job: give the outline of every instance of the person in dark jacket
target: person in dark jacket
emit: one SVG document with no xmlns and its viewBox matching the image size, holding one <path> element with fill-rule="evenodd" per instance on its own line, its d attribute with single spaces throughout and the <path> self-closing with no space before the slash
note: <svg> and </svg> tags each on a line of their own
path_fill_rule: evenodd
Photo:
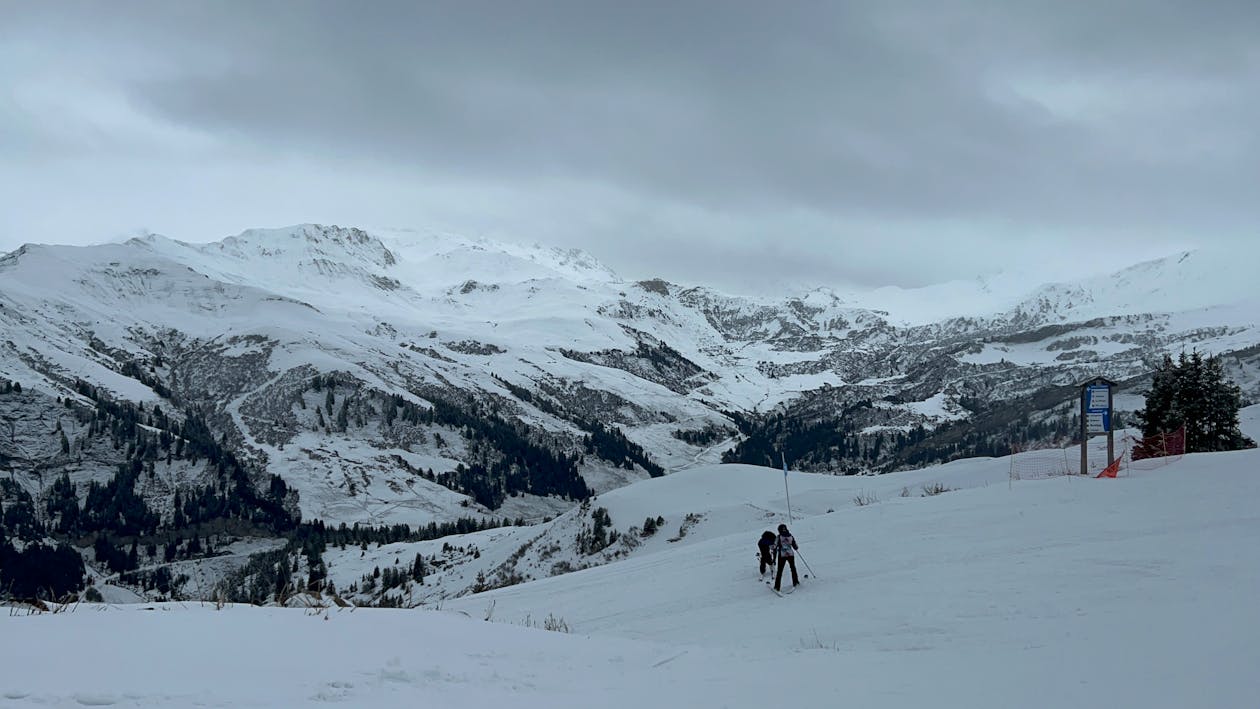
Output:
<svg viewBox="0 0 1260 709">
<path fill-rule="evenodd" d="M 781 590 L 781 582 L 785 565 L 790 565 L 793 584 L 794 587 L 800 584 L 795 563 L 795 552 L 799 547 L 785 524 L 779 524 L 778 529 L 778 534 L 776 546 L 777 558 L 777 571 L 774 588 L 777 591 Z"/>
<path fill-rule="evenodd" d="M 770 531 L 765 531 L 758 542 L 759 554 L 759 572 L 763 577 L 768 567 L 773 571 L 775 562 L 773 549 L 776 543 L 776 535 Z"/>
</svg>

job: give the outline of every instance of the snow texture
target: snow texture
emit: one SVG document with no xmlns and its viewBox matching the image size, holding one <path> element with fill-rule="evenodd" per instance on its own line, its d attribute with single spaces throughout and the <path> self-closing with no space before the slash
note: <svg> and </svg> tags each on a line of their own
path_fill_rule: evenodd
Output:
<svg viewBox="0 0 1260 709">
<path fill-rule="evenodd" d="M 980 459 L 874 480 L 791 476 L 801 517 L 792 525 L 804 559 L 816 572 L 793 594 L 777 599 L 758 580 L 753 554 L 758 533 L 773 520 L 600 567 L 452 601 L 439 610 L 293 609 L 178 604 L 72 607 L 56 614 L 15 608 L 0 617 L 0 699 L 12 707 L 151 706 L 303 706 L 588 707 L 947 706 L 970 707 L 1251 707 L 1260 691 L 1257 590 L 1260 586 L 1260 450 L 1186 455 L 1168 466 L 1107 480 L 1071 477 L 986 485 L 1005 461 Z M 782 472 L 742 468 L 727 486 L 678 475 L 668 502 L 646 483 L 619 490 L 618 512 L 636 515 L 666 505 L 716 516 L 735 508 L 751 487 L 781 488 Z M 914 479 L 965 489 L 928 497 L 892 495 L 892 484 Z M 879 502 L 819 512 L 820 506 L 866 485 Z M 1245 433 L 1260 435 L 1260 407 L 1243 411 Z M 569 633 L 538 629 L 549 621 Z"/>
</svg>

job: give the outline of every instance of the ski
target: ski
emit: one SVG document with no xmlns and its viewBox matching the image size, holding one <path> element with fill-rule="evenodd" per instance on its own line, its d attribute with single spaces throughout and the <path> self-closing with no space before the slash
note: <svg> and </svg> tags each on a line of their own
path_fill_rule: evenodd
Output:
<svg viewBox="0 0 1260 709">
<path fill-rule="evenodd" d="M 797 586 L 795 585 L 791 586 L 784 590 L 775 589 L 772 581 L 766 581 L 767 587 L 773 592 L 780 597 L 783 597 L 796 591 Z"/>
</svg>

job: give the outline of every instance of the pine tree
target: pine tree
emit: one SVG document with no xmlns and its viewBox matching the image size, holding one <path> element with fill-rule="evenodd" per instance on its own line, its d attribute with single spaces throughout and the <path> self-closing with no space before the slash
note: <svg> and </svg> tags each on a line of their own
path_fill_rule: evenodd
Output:
<svg viewBox="0 0 1260 709">
<path fill-rule="evenodd" d="M 186 523 L 186 519 L 183 509 L 183 505 L 179 491 L 177 490 L 174 495 L 173 508 L 172 527 L 176 529 L 180 529 L 184 527 Z"/>
<path fill-rule="evenodd" d="M 1256 443 L 1242 434 L 1239 427 L 1238 411 L 1241 407 L 1241 389 L 1227 379 L 1220 359 L 1215 357 L 1204 359 L 1197 351 L 1188 356 L 1183 351 L 1175 362 L 1170 356 L 1165 356 L 1160 366 L 1154 373 L 1151 390 L 1147 393 L 1145 407 L 1135 414 L 1146 439 L 1185 427 L 1185 452 L 1223 451 L 1254 447 Z M 1149 456 L 1154 452 L 1138 450 L 1136 454 Z"/>
<path fill-rule="evenodd" d="M 653 535 L 657 530 L 657 524 L 655 519 L 649 516 L 645 520 L 643 525 L 641 534 L 644 538 Z"/>
<path fill-rule="evenodd" d="M 348 428 L 348 409 L 349 397 L 346 397 L 342 402 L 338 412 L 336 422 L 338 430 L 345 432 Z"/>
</svg>

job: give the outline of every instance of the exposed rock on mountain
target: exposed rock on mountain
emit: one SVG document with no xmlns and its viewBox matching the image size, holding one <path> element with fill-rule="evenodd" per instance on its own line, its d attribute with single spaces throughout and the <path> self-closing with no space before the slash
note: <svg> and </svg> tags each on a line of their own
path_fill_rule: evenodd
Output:
<svg viewBox="0 0 1260 709">
<path fill-rule="evenodd" d="M 881 309 L 872 294 L 841 295 L 824 288 L 776 300 L 733 296 L 656 280 L 627 283 L 584 253 L 435 235 L 375 234 L 358 229 L 306 225 L 280 230 L 254 230 L 203 246 L 152 236 L 94 247 L 25 246 L 0 258 L 0 472 L 12 484 L 6 500 L 25 494 L 45 526 L 58 524 L 44 503 L 56 481 L 66 475 L 79 499 L 136 468 L 133 489 L 159 522 L 138 537 L 160 545 L 189 494 L 214 496 L 223 509 L 195 513 L 273 529 L 316 518 L 327 524 L 425 525 L 543 519 L 632 481 L 719 459 L 777 466 L 784 453 L 797 469 L 882 473 L 960 455 L 1005 453 L 1013 439 L 1071 436 L 1076 382 L 1100 374 L 1122 383 L 1117 408 L 1133 411 L 1146 375 L 1162 353 L 1191 349 L 1222 355 L 1252 401 L 1260 395 L 1260 298 L 1241 266 L 1196 252 L 1134 266 L 1109 277 L 1040 287 L 1023 297 L 993 294 L 994 309 L 933 321 L 905 316 L 909 295 L 885 292 L 897 312 Z"/>
</svg>

